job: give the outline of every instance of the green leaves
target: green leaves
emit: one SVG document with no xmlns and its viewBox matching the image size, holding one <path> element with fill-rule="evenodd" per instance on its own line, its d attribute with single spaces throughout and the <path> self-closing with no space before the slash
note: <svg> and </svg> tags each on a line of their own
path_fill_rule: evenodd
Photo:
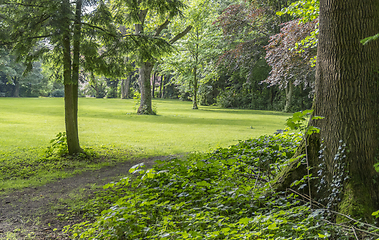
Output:
<svg viewBox="0 0 379 240">
<path fill-rule="evenodd" d="M 307 22 L 312 21 L 318 17 L 319 15 L 319 0 L 300 0 L 291 4 L 289 7 L 285 8 L 275 14 L 281 16 L 285 14 L 288 14 L 297 18 L 301 18 L 300 22 Z"/>
<path fill-rule="evenodd" d="M 295 130 L 299 130 L 303 132 L 305 132 L 306 135 L 310 135 L 314 133 L 319 133 L 320 129 L 314 126 L 307 126 L 307 121 L 306 117 L 308 117 L 312 115 L 313 111 L 314 110 L 306 110 L 304 111 L 294 113 L 292 117 L 287 119 L 286 124 L 290 129 Z M 325 117 L 317 116 L 312 116 L 312 121 L 313 120 L 319 120 L 324 118 Z"/>
<path fill-rule="evenodd" d="M 301 204 L 291 196 L 287 198 L 282 195 L 265 196 L 271 184 L 271 179 L 283 165 L 288 163 L 293 155 L 300 138 L 297 134 L 284 133 L 274 136 L 263 136 L 257 139 L 252 139 L 241 142 L 228 148 L 219 148 L 215 152 L 207 154 L 192 154 L 186 159 L 172 159 L 168 161 L 159 161 L 152 170 L 142 171 L 130 180 L 124 180 L 106 185 L 106 190 L 125 196 L 119 198 L 110 209 L 103 211 L 101 216 L 93 223 L 85 226 L 80 224 L 72 227 L 75 239 L 83 238 L 88 239 L 239 239 L 253 239 L 258 236 L 263 239 L 273 238 L 284 239 L 302 239 L 309 236 L 318 236 L 318 229 L 309 230 L 312 223 L 305 218 L 309 213 L 309 209 Z M 136 173 L 141 165 L 133 166 L 131 172 Z M 97 198 L 98 203 L 104 201 Z"/>
<path fill-rule="evenodd" d="M 377 40 L 379 37 L 379 33 L 373 36 L 368 37 L 361 40 L 360 42 L 364 45 L 368 44 L 370 41 Z"/>
</svg>

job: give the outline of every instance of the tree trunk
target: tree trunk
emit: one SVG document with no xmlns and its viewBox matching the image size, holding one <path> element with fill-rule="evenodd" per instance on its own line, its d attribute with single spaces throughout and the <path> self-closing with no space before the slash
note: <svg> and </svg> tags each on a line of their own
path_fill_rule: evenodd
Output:
<svg viewBox="0 0 379 240">
<path fill-rule="evenodd" d="M 19 81 L 17 77 L 15 77 L 13 78 L 14 82 L 14 88 L 13 97 L 14 97 L 18 98 L 19 96 L 20 89 L 20 85 Z"/>
<path fill-rule="evenodd" d="M 65 93 L 64 99 L 65 101 L 65 121 L 68 150 L 70 155 L 81 152 L 81 149 L 79 143 L 77 124 L 76 120 L 75 105 L 76 103 L 74 99 L 77 94 L 75 94 L 74 85 L 71 78 L 71 57 L 70 34 L 69 26 L 70 20 L 70 4 L 69 0 L 65 0 L 62 4 L 62 15 L 64 16 L 64 20 L 62 24 L 62 35 L 63 57 L 63 73 Z"/>
<path fill-rule="evenodd" d="M 79 79 L 80 57 L 80 51 L 81 29 L 81 22 L 82 4 L 82 0 L 78 0 L 76 1 L 75 20 L 74 24 L 73 45 L 73 60 L 72 73 L 72 77 L 71 82 L 72 80 L 73 96 L 73 108 L 76 131 L 78 131 L 78 87 Z"/>
<path fill-rule="evenodd" d="M 193 92 L 193 109 L 198 109 L 197 100 L 198 83 L 197 74 L 197 67 L 194 67 L 194 75 Z"/>
<path fill-rule="evenodd" d="M 379 110 L 379 78 L 378 74 L 379 58 L 379 41 L 373 41 L 364 46 L 360 43 L 360 39 L 374 35 L 379 31 L 379 1 L 373 0 L 364 1 L 358 0 L 320 0 L 320 24 L 316 71 L 316 84 L 314 108 L 314 115 L 326 117 L 321 120 L 312 120 L 309 124 L 320 128 L 320 134 L 311 135 L 308 148 L 310 164 L 312 168 L 311 172 L 316 176 L 321 173 L 317 181 L 324 191 L 313 190 L 312 195 L 330 205 L 330 201 L 335 201 L 335 205 L 330 207 L 345 214 L 368 221 L 372 220 L 371 213 L 379 208 L 379 176 L 373 167 L 379 157 L 379 126 L 378 122 Z M 294 169 L 288 168 L 277 178 L 281 189 L 287 185 L 291 177 L 295 178 Z M 318 157 L 318 150 L 322 151 L 322 156 Z M 340 191 L 340 194 L 332 194 L 332 191 Z M 316 184 L 314 180 L 311 184 L 313 189 Z M 336 221 L 345 221 L 339 216 Z M 340 180 L 339 176 L 344 176 Z"/>
<path fill-rule="evenodd" d="M 139 78 L 138 80 L 140 88 L 141 93 L 140 106 L 137 112 L 138 114 L 155 115 L 155 114 L 152 109 L 151 92 L 151 87 L 150 78 L 152 69 L 154 65 L 154 63 L 148 62 L 143 62 L 140 67 L 139 70 Z"/>
<path fill-rule="evenodd" d="M 152 111 L 151 92 L 151 85 L 150 81 L 151 73 L 154 63 L 147 61 L 143 61 L 145 62 L 142 62 L 139 68 L 139 77 L 138 81 L 140 89 L 141 95 L 140 108 L 139 106 L 137 113 L 139 114 L 154 115 L 156 114 Z M 135 34 L 140 35 L 138 34 L 143 34 L 143 26 L 148 9 L 145 10 L 141 10 L 139 14 L 139 17 L 141 24 L 135 24 Z M 141 59 L 143 58 L 140 55 Z"/>
<path fill-rule="evenodd" d="M 153 74 L 152 87 L 152 99 L 154 99 L 155 91 L 155 87 L 156 77 L 156 73 Z"/>
<path fill-rule="evenodd" d="M 292 99 L 294 86 L 292 81 L 290 79 L 288 82 L 287 88 L 285 89 L 286 93 L 286 104 L 284 110 L 284 112 L 289 112 L 292 105 Z"/>
<path fill-rule="evenodd" d="M 121 97 L 122 99 L 126 99 L 129 98 L 130 83 L 131 75 L 126 79 L 122 79 L 121 84 Z"/>
<path fill-rule="evenodd" d="M 159 94 L 160 98 L 163 98 L 162 86 L 163 86 L 164 77 L 162 74 L 161 78 L 159 90 Z"/>
</svg>

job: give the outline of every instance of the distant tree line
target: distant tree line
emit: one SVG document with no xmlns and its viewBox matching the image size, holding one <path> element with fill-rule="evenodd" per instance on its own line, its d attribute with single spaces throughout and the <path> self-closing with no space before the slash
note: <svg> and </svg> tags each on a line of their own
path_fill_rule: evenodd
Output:
<svg viewBox="0 0 379 240">
<path fill-rule="evenodd" d="M 87 36 L 82 37 L 80 67 L 78 73 L 78 97 L 115 98 L 133 98 L 135 93 L 147 90 L 149 98 L 174 98 L 193 102 L 194 110 L 199 105 L 217 105 L 227 108 L 243 108 L 250 109 L 296 111 L 311 108 L 315 72 L 312 60 L 316 54 L 316 47 L 303 48 L 297 44 L 310 37 L 317 24 L 317 20 L 299 24 L 297 19 L 289 15 L 279 16 L 275 13 L 288 6 L 292 1 L 255 1 L 251 3 L 236 0 L 226 1 L 187 0 L 179 2 L 175 1 L 176 5 L 166 6 L 161 2 L 148 10 L 141 10 L 142 5 L 130 6 L 121 1 L 113 1 L 118 11 L 110 12 L 111 5 L 102 3 L 91 13 L 83 14 L 82 24 L 75 27 L 86 27 L 83 31 Z M 25 73 L 26 66 L 12 52 L 10 48 L 2 46 L 0 66 L 0 97 L 64 97 L 63 62 L 53 62 L 51 57 L 36 59 L 29 70 Z M 118 45 L 123 45 L 115 36 L 130 36 L 142 32 L 147 36 L 164 39 L 175 47 L 170 50 L 162 43 L 148 44 L 147 40 L 136 47 L 137 51 L 124 50 L 117 52 Z M 103 19 L 102 24 L 94 24 L 95 19 Z M 152 17 L 158 20 L 155 24 L 151 25 Z M 108 14 L 113 14 L 114 19 L 107 19 Z M 136 19 L 128 19 L 132 14 Z M 110 23 L 118 27 L 112 29 Z M 153 17 L 161 14 L 160 18 Z M 146 54 L 147 49 L 151 54 Z"/>
</svg>

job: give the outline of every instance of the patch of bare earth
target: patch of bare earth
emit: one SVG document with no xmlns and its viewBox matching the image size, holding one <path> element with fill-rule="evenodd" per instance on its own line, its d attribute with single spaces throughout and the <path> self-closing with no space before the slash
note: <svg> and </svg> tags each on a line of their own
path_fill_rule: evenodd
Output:
<svg viewBox="0 0 379 240">
<path fill-rule="evenodd" d="M 167 156 L 163 157 L 155 157 L 144 159 L 135 160 L 130 162 L 119 163 L 113 166 L 103 168 L 99 170 L 85 172 L 69 178 L 59 180 L 40 187 L 31 187 L 9 193 L 5 195 L 0 195 L 0 239 L 15 239 L 19 240 L 28 239 L 71 239 L 61 231 L 64 226 L 75 223 L 80 222 L 81 218 L 69 220 L 60 220 L 56 215 L 64 213 L 68 210 L 60 207 L 56 208 L 53 207 L 61 204 L 62 199 L 66 200 L 71 198 L 70 193 L 79 189 L 87 189 L 86 193 L 90 194 L 92 190 L 90 186 L 95 184 L 98 185 L 103 185 L 111 181 L 117 181 L 121 175 L 126 175 L 131 167 L 139 163 L 144 163 L 148 168 L 152 166 L 156 160 L 164 160 L 173 156 Z"/>
</svg>

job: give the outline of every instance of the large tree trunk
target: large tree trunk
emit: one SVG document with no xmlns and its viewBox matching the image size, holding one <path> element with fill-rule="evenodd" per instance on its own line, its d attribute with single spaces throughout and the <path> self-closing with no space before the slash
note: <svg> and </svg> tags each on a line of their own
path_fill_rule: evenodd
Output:
<svg viewBox="0 0 379 240">
<path fill-rule="evenodd" d="M 70 20 L 70 4 L 69 0 L 65 0 L 62 4 L 62 13 L 64 17 L 65 15 L 62 25 L 62 35 L 63 57 L 63 73 L 65 93 L 65 121 L 67 140 L 69 154 L 73 154 L 81 152 L 81 149 L 79 143 L 77 124 L 77 112 L 76 114 L 77 109 L 75 106 L 77 103 L 75 97 L 77 98 L 77 93 L 75 93 L 75 89 L 77 90 L 72 81 L 71 74 L 71 57 L 70 34 L 69 26 Z"/>
<path fill-rule="evenodd" d="M 360 43 L 360 39 L 376 34 L 379 30 L 379 1 L 373 0 L 362 1 L 358 0 L 320 0 L 320 27 L 316 71 L 316 87 L 314 107 L 314 115 L 326 117 L 321 120 L 312 120 L 310 124 L 320 128 L 320 134 L 312 135 L 309 140 L 308 153 L 313 176 L 318 176 L 317 171 L 321 170 L 319 178 L 311 183 L 313 189 L 317 183 L 323 185 L 321 191 L 314 190 L 311 195 L 319 199 L 324 198 L 324 203 L 344 214 L 370 221 L 372 212 L 379 209 L 379 196 L 378 175 L 373 166 L 378 160 L 379 154 L 379 126 L 378 122 L 379 110 L 379 77 L 377 72 L 379 64 L 379 41 L 374 41 L 364 46 Z M 282 189 L 301 172 L 292 167 L 285 170 L 278 178 L 278 187 Z M 332 190 L 341 192 L 339 194 L 332 194 Z M 335 206 L 331 205 L 329 201 L 335 201 Z M 305 168 L 301 167 L 302 173 L 306 173 Z M 318 154 L 320 148 L 322 154 L 319 158 Z M 336 221 L 344 221 L 340 216 Z M 337 178 L 343 176 L 341 180 Z"/>
<path fill-rule="evenodd" d="M 141 95 L 140 108 L 139 106 L 137 113 L 139 114 L 154 115 L 156 114 L 152 111 L 151 90 L 151 85 L 150 80 L 151 74 L 152 68 L 153 70 L 154 63 L 149 61 L 146 61 L 142 62 L 139 68 L 139 77 L 138 81 L 140 89 Z M 141 22 L 141 24 L 135 24 L 135 32 L 138 36 L 138 34 L 142 34 L 144 30 L 143 26 L 147 12 L 147 10 L 141 10 L 139 14 L 139 18 Z"/>
<path fill-rule="evenodd" d="M 138 80 L 140 88 L 141 93 L 140 106 L 137 112 L 139 114 L 155 115 L 155 114 L 152 109 L 151 91 L 151 87 L 150 78 L 152 69 L 154 65 L 154 63 L 149 62 L 146 62 L 142 63 L 139 69 L 139 78 Z"/>
</svg>

